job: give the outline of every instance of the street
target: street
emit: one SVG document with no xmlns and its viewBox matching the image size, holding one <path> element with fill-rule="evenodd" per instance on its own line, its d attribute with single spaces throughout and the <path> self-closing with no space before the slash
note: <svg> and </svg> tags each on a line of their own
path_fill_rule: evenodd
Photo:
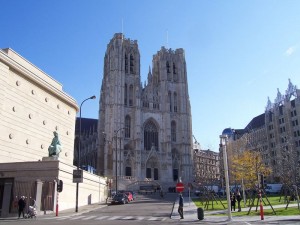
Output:
<svg viewBox="0 0 300 225">
<path fill-rule="evenodd" d="M 219 225 L 228 224 L 245 224 L 249 225 L 268 224 L 281 224 L 283 225 L 300 224 L 300 219 L 275 221 L 254 221 L 250 222 L 246 221 L 234 221 L 234 220 L 229 222 L 225 219 L 217 216 L 212 217 L 210 216 L 205 217 L 203 221 L 199 221 L 195 215 L 188 215 L 187 210 L 185 213 L 186 218 L 181 220 L 179 218 L 176 214 L 170 218 L 172 211 L 174 202 L 179 194 L 171 193 L 166 194 L 164 198 L 161 198 L 157 192 L 156 194 L 142 195 L 138 195 L 137 199 L 125 205 L 101 205 L 89 211 L 83 212 L 80 208 L 78 214 L 73 211 L 64 212 L 60 212 L 57 218 L 55 214 L 47 215 L 41 215 L 36 219 L 21 219 L 11 218 L 4 220 L 0 220 L 0 224 L 7 225 L 25 224 L 38 225 L 53 225 L 57 224 L 70 225 L 94 225 L 98 224 L 113 225 L 129 225 L 140 224 L 144 225 L 165 224 L 221 224 Z M 188 197 L 185 196 L 185 202 L 186 208 L 188 208 L 189 202 Z M 177 212 L 177 207 L 175 204 L 174 212 Z"/>
</svg>

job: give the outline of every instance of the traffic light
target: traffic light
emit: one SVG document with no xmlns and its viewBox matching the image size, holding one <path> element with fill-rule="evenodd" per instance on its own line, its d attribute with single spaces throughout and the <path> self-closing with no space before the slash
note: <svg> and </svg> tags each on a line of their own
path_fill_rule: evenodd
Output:
<svg viewBox="0 0 300 225">
<path fill-rule="evenodd" d="M 58 192 L 62 192 L 63 188 L 63 181 L 62 180 L 58 180 L 57 185 L 57 190 Z"/>
</svg>

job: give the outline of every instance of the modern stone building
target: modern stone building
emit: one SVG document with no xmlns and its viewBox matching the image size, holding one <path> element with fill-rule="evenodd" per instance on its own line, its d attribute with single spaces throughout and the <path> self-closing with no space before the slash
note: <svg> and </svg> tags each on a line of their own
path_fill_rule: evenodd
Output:
<svg viewBox="0 0 300 225">
<path fill-rule="evenodd" d="M 136 181 L 153 180 L 164 188 L 174 185 L 180 177 L 185 183 L 193 179 L 192 168 L 193 160 L 191 110 L 188 91 L 187 73 L 184 49 L 173 50 L 162 47 L 153 57 L 152 66 L 148 74 L 147 82 L 142 85 L 140 70 L 140 55 L 137 41 L 124 38 L 123 34 L 117 32 L 108 44 L 104 59 L 104 71 L 101 89 L 98 132 L 99 136 L 99 167 L 100 173 L 115 180 L 116 172 L 121 185 L 127 180 L 127 185 Z"/>
<path fill-rule="evenodd" d="M 277 94 L 273 104 L 269 99 L 264 113 L 253 118 L 247 126 L 241 130 L 227 129 L 223 130 L 228 137 L 228 159 L 230 162 L 230 154 L 234 154 L 240 151 L 248 150 L 252 150 L 261 152 L 264 164 L 272 169 L 272 173 L 267 177 L 266 181 L 270 183 L 289 182 L 298 183 L 300 180 L 299 174 L 300 164 L 300 90 L 289 80 L 288 88 L 283 95 L 278 89 Z"/>
<path fill-rule="evenodd" d="M 59 210 L 75 207 L 76 184 L 72 180 L 74 167 L 73 163 L 75 120 L 78 107 L 74 99 L 63 91 L 62 85 L 11 49 L 1 49 L 0 54 L 0 113 L 1 117 L 0 124 L 0 208 L 1 218 L 17 212 L 16 201 L 22 196 L 26 196 L 27 206 L 32 205 L 35 198 L 38 209 L 46 212 L 55 210 L 58 195 L 56 190 L 57 180 L 63 180 L 63 190 L 59 196 Z M 79 206 L 102 201 L 106 199 L 106 179 L 89 173 L 85 171 L 83 181 L 80 185 L 78 202 Z M 48 157 L 48 149 L 53 138 L 53 131 L 58 133 L 62 148 L 58 158 L 54 157 Z"/>
</svg>

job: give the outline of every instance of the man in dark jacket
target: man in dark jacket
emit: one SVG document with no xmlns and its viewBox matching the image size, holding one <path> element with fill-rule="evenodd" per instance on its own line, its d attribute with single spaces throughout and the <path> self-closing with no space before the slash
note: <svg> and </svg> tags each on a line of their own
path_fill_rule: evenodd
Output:
<svg viewBox="0 0 300 225">
<path fill-rule="evenodd" d="M 18 220 L 20 217 L 22 212 L 22 214 L 24 219 L 24 210 L 26 205 L 25 198 L 23 195 L 19 200 L 18 203 Z"/>
<path fill-rule="evenodd" d="M 183 197 L 181 193 L 179 195 L 179 201 L 178 212 L 182 220 L 183 218 L 184 220 L 183 213 Z"/>
<path fill-rule="evenodd" d="M 241 206 L 240 203 L 242 199 L 240 192 L 238 190 L 236 198 L 238 203 L 238 212 L 242 211 L 241 210 Z"/>
</svg>

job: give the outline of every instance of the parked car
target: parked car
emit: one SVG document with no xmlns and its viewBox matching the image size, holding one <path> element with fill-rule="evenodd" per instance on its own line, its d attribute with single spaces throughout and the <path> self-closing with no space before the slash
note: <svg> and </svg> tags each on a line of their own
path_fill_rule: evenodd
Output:
<svg viewBox="0 0 300 225">
<path fill-rule="evenodd" d="M 124 192 L 127 196 L 128 198 L 129 203 L 130 202 L 133 201 L 133 196 L 131 192 Z"/>
<path fill-rule="evenodd" d="M 194 193 L 195 196 L 198 196 L 203 195 L 202 191 L 198 190 L 195 190 Z"/>
<path fill-rule="evenodd" d="M 111 204 L 127 204 L 129 201 L 128 196 L 124 193 L 119 193 L 115 195 L 114 194 L 113 200 L 112 198 Z"/>
<path fill-rule="evenodd" d="M 136 198 L 136 193 L 132 191 L 127 191 L 130 192 L 132 195 L 134 201 Z"/>
</svg>

